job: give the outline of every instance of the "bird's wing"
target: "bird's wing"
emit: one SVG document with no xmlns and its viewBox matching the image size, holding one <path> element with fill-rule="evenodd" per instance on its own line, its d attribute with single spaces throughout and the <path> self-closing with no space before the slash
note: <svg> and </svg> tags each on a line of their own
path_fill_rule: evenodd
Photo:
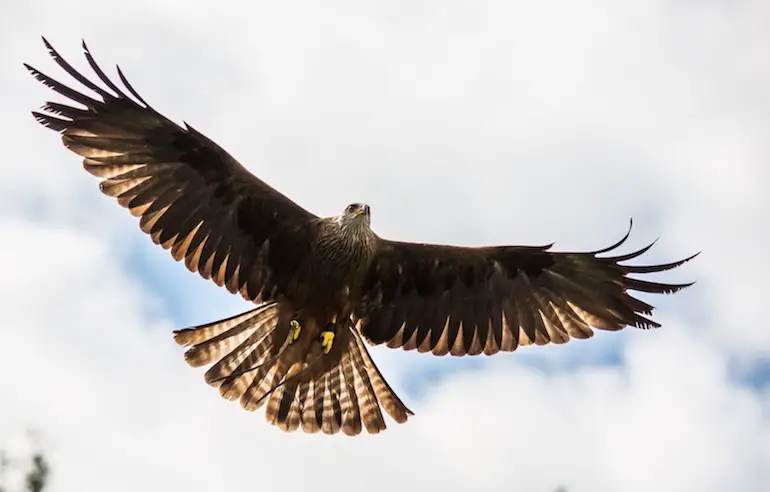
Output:
<svg viewBox="0 0 770 492">
<path fill-rule="evenodd" d="M 28 70 L 42 83 L 84 108 L 49 102 L 43 108 L 45 112 L 33 112 L 34 118 L 43 125 L 61 133 L 64 145 L 84 158 L 83 165 L 88 172 L 101 179 L 100 189 L 140 219 L 140 227 L 178 261 L 184 260 L 188 269 L 253 301 L 261 297 L 272 274 L 270 239 L 280 234 L 284 237 L 291 231 L 300 230 L 316 217 L 253 175 L 218 145 L 188 125 L 184 128 L 171 121 L 149 106 L 134 90 L 118 68 L 118 74 L 125 88 L 135 99 L 131 98 L 103 73 L 84 44 L 85 57 L 96 75 L 111 93 L 80 74 L 60 56 L 44 38 L 45 44 L 55 62 L 78 82 L 98 95 L 96 99 L 76 91 L 25 64 Z"/>
<path fill-rule="evenodd" d="M 666 284 L 632 278 L 627 275 L 658 272 L 675 268 L 691 258 L 661 265 L 633 266 L 619 264 L 644 254 L 652 245 L 629 254 L 607 257 L 596 256 L 614 250 L 627 239 L 627 235 L 611 247 L 595 252 L 550 252 L 551 245 L 539 247 L 506 246 L 477 248 L 419 244 L 382 240 L 370 269 L 366 273 L 361 298 L 354 310 L 359 331 L 370 343 L 442 355 L 473 355 L 515 350 L 519 345 L 565 343 L 571 338 L 587 338 L 593 335 L 592 327 L 605 330 L 618 330 L 628 325 L 644 328 L 661 326 L 645 316 L 651 314 L 652 306 L 630 295 L 629 290 L 653 293 L 672 293 L 692 284 Z"/>
</svg>

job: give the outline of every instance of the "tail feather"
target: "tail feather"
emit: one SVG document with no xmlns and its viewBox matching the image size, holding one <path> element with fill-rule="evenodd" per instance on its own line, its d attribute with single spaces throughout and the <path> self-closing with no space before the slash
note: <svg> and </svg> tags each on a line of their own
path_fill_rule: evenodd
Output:
<svg viewBox="0 0 770 492">
<path fill-rule="evenodd" d="M 266 409 L 266 418 L 271 424 L 276 425 L 284 431 L 290 431 L 289 424 L 287 419 L 288 411 L 291 407 L 290 405 L 294 397 L 294 392 L 297 387 L 293 384 L 284 384 L 274 390 L 274 397 L 269 398 Z"/>
<path fill-rule="evenodd" d="M 360 411 L 363 424 L 367 431 L 373 434 L 378 433 L 386 428 L 382 413 L 376 399 L 369 376 L 363 364 L 354 366 L 356 375 L 355 382 L 355 386 L 361 405 Z"/>
<path fill-rule="evenodd" d="M 342 430 L 346 435 L 353 436 L 359 434 L 362 429 L 360 410 L 355 385 L 355 375 L 350 356 L 351 355 L 347 354 L 342 360 L 340 369 L 343 376 L 343 385 L 344 389 L 341 401 L 343 412 Z"/>
<path fill-rule="evenodd" d="M 355 348 L 351 348 L 350 352 L 353 358 L 354 369 L 358 376 L 356 383 L 361 385 L 356 387 L 356 393 L 360 396 L 365 395 L 361 410 L 364 423 L 370 433 L 376 433 L 386 428 L 380 407 L 381 404 L 390 416 L 398 423 L 404 423 L 413 412 L 407 408 L 384 379 L 369 354 L 360 337 L 354 337 L 351 343 L 355 344 Z"/>
<path fill-rule="evenodd" d="M 246 312 L 218 322 L 175 331 L 175 340 L 181 345 L 190 347 L 184 355 L 191 367 L 214 363 L 205 373 L 207 383 L 218 388 L 224 398 L 238 401 L 245 410 L 255 410 L 265 405 L 265 415 L 268 422 L 289 433 L 300 428 L 307 433 L 358 435 L 365 429 L 370 433 L 377 433 L 387 428 L 381 406 L 397 422 L 402 423 L 412 414 L 388 385 L 371 358 L 357 331 L 351 326 L 337 334 L 335 348 L 328 355 L 321 352 L 320 341 L 313 340 L 311 328 L 307 339 L 300 338 L 297 343 L 289 345 L 289 327 L 277 303 L 266 303 Z"/>
<path fill-rule="evenodd" d="M 301 423 L 301 427 L 304 432 L 312 434 L 318 433 L 321 429 L 316 420 L 313 402 L 315 397 L 315 393 L 317 390 L 317 385 L 315 381 L 309 381 L 306 385 L 305 391 L 303 393 L 300 401 Z"/>
<path fill-rule="evenodd" d="M 271 327 L 266 324 L 265 329 L 253 333 L 239 345 L 225 356 L 220 359 L 206 371 L 205 376 L 206 383 L 213 384 L 225 378 L 230 379 L 234 378 L 238 375 L 242 375 L 246 369 L 254 367 L 264 360 L 270 345 L 270 340 L 267 336 L 270 332 Z"/>
<path fill-rule="evenodd" d="M 246 391 L 241 397 L 240 402 L 243 408 L 250 411 L 258 409 L 263 405 L 265 401 L 264 397 L 272 390 L 278 386 L 288 371 L 288 368 L 283 360 L 280 358 L 266 370 L 260 368 L 257 374 L 264 374 L 263 378 L 256 375 Z"/>
<path fill-rule="evenodd" d="M 316 387 L 317 391 L 314 393 L 313 410 L 317 426 L 325 433 L 328 433 L 329 425 L 326 424 L 324 418 L 324 401 L 326 398 L 328 388 L 325 379 L 316 380 Z"/>
<path fill-rule="evenodd" d="M 342 422 L 342 410 L 340 404 L 338 392 L 340 388 L 340 380 L 339 367 L 335 366 L 326 375 L 324 379 L 324 386 L 323 397 L 321 401 L 320 414 L 318 406 L 316 408 L 316 417 L 323 433 L 328 434 L 335 434 L 339 432 Z"/>
<path fill-rule="evenodd" d="M 235 357 L 230 361 L 222 360 L 223 367 L 212 367 L 205 375 L 207 382 L 214 386 L 218 386 L 221 395 L 225 398 L 231 400 L 242 398 L 254 381 L 262 381 L 274 360 L 270 353 L 271 342 L 269 335 L 257 340 L 246 340 L 243 355 Z"/>
<path fill-rule="evenodd" d="M 303 415 L 305 402 L 312 383 L 308 381 L 300 383 L 298 386 L 287 420 L 291 419 L 293 422 L 296 418 L 297 425 L 302 427 L 303 431 L 307 432 L 305 429 L 304 417 Z"/>
<path fill-rule="evenodd" d="M 272 313 L 270 304 L 263 304 L 252 310 L 230 318 L 207 324 L 174 331 L 174 338 L 177 343 L 184 346 L 192 346 L 185 354 L 185 358 L 191 366 L 196 367 L 208 364 L 219 358 L 245 340 L 253 333 L 263 328 L 270 319 Z"/>
<path fill-rule="evenodd" d="M 299 427 L 301 418 L 299 392 L 302 384 L 294 380 L 289 383 L 285 384 L 276 391 L 276 396 L 269 401 L 266 411 L 267 415 L 274 415 L 274 418 L 268 418 L 274 425 L 278 425 L 281 429 L 287 432 L 293 432 Z M 302 367 L 302 363 L 294 363 L 287 374 L 287 380 L 291 379 L 301 372 Z"/>
</svg>

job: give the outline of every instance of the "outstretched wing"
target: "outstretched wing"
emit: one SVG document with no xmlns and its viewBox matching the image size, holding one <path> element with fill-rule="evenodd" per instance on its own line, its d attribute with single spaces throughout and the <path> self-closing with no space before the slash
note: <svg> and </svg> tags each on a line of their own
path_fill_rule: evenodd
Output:
<svg viewBox="0 0 770 492">
<path fill-rule="evenodd" d="M 666 284 L 632 278 L 627 275 L 665 271 L 677 267 L 695 256 L 671 263 L 645 266 L 627 266 L 619 263 L 643 255 L 653 244 L 632 253 L 600 259 L 597 255 L 616 249 L 629 237 L 627 233 L 622 240 L 610 247 L 594 252 L 549 252 L 551 245 L 539 247 L 506 246 L 477 248 L 419 244 L 382 240 L 374 261 L 365 278 L 361 300 L 355 309 L 358 328 L 367 340 L 375 344 L 387 343 L 388 347 L 431 352 L 436 355 L 473 355 L 512 351 L 522 345 L 556 343 L 565 343 L 571 338 L 590 338 L 593 334 L 592 327 L 605 330 L 618 330 L 628 325 L 645 328 L 661 326 L 645 316 L 651 313 L 653 306 L 631 296 L 628 291 L 655 293 L 672 293 L 692 284 Z"/>
<path fill-rule="evenodd" d="M 42 83 L 85 109 L 49 101 L 43 108 L 45 113 L 33 112 L 34 118 L 43 125 L 61 133 L 64 145 L 84 158 L 84 169 L 101 179 L 100 189 L 140 219 L 140 227 L 178 261 L 184 260 L 188 269 L 251 300 L 269 297 L 280 262 L 270 250 L 271 239 L 301 235 L 304 226 L 316 217 L 253 175 L 215 143 L 189 126 L 183 128 L 154 110 L 134 90 L 118 68 L 118 74 L 125 88 L 136 100 L 131 98 L 103 73 L 83 42 L 86 59 L 97 76 L 111 93 L 86 78 L 65 61 L 44 38 L 45 44 L 56 63 L 76 80 L 99 96 L 95 99 L 72 89 L 26 64 L 27 69 Z"/>
</svg>

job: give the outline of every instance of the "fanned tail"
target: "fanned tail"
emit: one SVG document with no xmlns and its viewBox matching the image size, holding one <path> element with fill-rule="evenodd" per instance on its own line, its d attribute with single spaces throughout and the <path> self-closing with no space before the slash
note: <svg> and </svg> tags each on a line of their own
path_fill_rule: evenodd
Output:
<svg viewBox="0 0 770 492">
<path fill-rule="evenodd" d="M 364 428 L 373 435 L 387 428 L 381 407 L 398 423 L 403 423 L 412 414 L 386 382 L 369 355 L 358 333 L 351 325 L 337 334 L 332 351 L 328 354 L 323 353 L 320 341 L 313 336 L 312 324 L 304 328 L 297 342 L 289 344 L 291 332 L 288 316 L 282 316 L 277 303 L 264 303 L 249 311 L 220 321 L 175 331 L 174 336 L 178 344 L 189 347 L 184 357 L 193 368 L 213 364 L 204 375 L 207 383 L 218 388 L 223 397 L 230 400 L 238 399 L 244 409 L 252 411 L 266 405 L 266 419 L 288 433 L 301 428 L 304 432 L 311 433 L 358 435 Z"/>
</svg>

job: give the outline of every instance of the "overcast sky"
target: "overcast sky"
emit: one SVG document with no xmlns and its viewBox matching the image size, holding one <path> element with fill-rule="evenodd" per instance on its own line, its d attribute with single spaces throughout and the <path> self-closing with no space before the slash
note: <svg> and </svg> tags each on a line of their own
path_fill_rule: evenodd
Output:
<svg viewBox="0 0 770 492">
<path fill-rule="evenodd" d="M 0 441 L 16 455 L 24 452 L 24 428 L 38 428 L 54 466 L 51 492 L 263 490 L 378 491 L 431 489 L 548 492 L 563 484 L 572 492 L 766 491 L 770 478 L 770 329 L 767 318 L 770 235 L 770 138 L 770 5 L 765 1 L 635 1 L 553 2 L 385 0 L 246 2 L 132 1 L 108 6 L 97 0 L 35 1 L 5 3 L 0 18 L 0 141 L 4 153 L 0 183 L 0 347 Z M 556 250 L 597 249 L 618 240 L 635 218 L 628 251 L 661 237 L 646 259 L 667 262 L 703 250 L 695 261 L 657 278 L 699 283 L 675 296 L 652 298 L 662 330 L 625 330 L 559 346 L 532 347 L 490 358 L 438 358 L 377 347 L 370 352 L 416 416 L 376 437 L 286 435 L 265 422 L 263 411 L 252 414 L 225 400 L 203 382 L 203 370 L 189 369 L 171 336 L 172 329 L 214 320 L 248 309 L 247 303 L 190 273 L 140 232 L 135 219 L 98 192 L 97 183 L 53 133 L 37 125 L 29 114 L 55 95 L 26 74 L 22 61 L 64 80 L 39 40 L 42 33 L 77 67 L 86 67 L 79 44 L 83 37 L 105 69 L 118 62 L 141 95 L 169 118 L 190 123 L 229 151 L 263 179 L 319 215 L 337 214 L 350 201 L 370 203 L 375 231 L 388 238 L 469 245 L 556 242 Z"/>
</svg>

